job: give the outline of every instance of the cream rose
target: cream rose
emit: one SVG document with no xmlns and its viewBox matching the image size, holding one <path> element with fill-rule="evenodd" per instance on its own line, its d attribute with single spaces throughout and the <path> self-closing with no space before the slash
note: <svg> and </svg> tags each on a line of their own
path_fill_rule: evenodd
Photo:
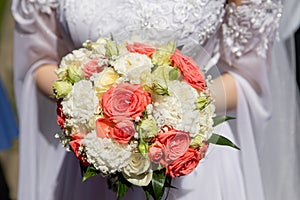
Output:
<svg viewBox="0 0 300 200">
<path fill-rule="evenodd" d="M 86 48 L 90 49 L 96 53 L 100 55 L 104 56 L 106 51 L 105 46 L 108 40 L 107 38 L 101 37 L 103 38 L 99 38 L 96 42 L 92 42 L 91 40 L 88 40 L 82 45 Z"/>
<path fill-rule="evenodd" d="M 138 153 L 132 153 L 130 159 L 129 157 L 129 162 L 127 166 L 124 168 L 122 173 L 123 173 L 124 178 L 131 183 L 138 186 L 147 186 L 150 182 L 152 180 L 152 176 L 153 172 L 151 168 L 150 161 L 148 158 L 149 157 L 144 157 L 142 154 Z"/>
<path fill-rule="evenodd" d="M 108 67 L 106 67 L 102 72 L 94 75 L 93 78 L 95 84 L 96 92 L 97 90 L 97 95 L 99 98 L 113 85 L 114 85 L 119 77 L 119 76 L 112 68 Z"/>
</svg>

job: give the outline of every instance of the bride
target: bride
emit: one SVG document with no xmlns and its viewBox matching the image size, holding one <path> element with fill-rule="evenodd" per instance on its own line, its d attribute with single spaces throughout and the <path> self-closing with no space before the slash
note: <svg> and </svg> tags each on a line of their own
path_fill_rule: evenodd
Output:
<svg viewBox="0 0 300 200">
<path fill-rule="evenodd" d="M 237 119 L 216 128 L 215 132 L 225 136 L 241 147 L 241 151 L 225 147 L 210 145 L 207 155 L 200 163 L 196 170 L 189 175 L 174 180 L 174 184 L 178 189 L 170 190 L 169 199 L 193 199 L 198 198 L 240 200 L 265 199 L 259 156 L 262 148 L 265 129 L 271 116 L 271 92 L 269 83 L 270 61 L 270 54 L 281 14 L 281 4 L 279 0 L 233 0 L 229 3 L 224 0 L 178 0 L 174 1 L 144 0 L 113 0 L 109 1 L 91 0 L 80 1 L 72 0 L 13 0 L 12 11 L 16 23 L 15 32 L 15 57 L 14 61 L 15 81 L 15 90 L 20 122 L 20 160 L 19 195 L 20 200 L 59 199 L 113 199 L 117 196 L 107 189 L 105 179 L 99 176 L 82 183 L 79 165 L 74 156 L 66 153 L 53 134 L 60 131 L 56 124 L 55 103 L 48 97 L 52 95 L 52 84 L 57 78 L 53 71 L 57 69 L 61 57 L 79 46 L 88 39 L 95 40 L 99 37 L 134 29 L 151 30 L 159 40 L 163 35 L 160 30 L 166 30 L 175 34 L 179 43 L 185 44 L 188 38 L 197 41 L 211 56 L 210 64 L 217 64 L 222 74 L 214 80 L 212 88 L 217 95 L 216 105 L 219 112 L 228 112 Z M 145 199 L 141 190 L 128 191 L 126 199 Z M 297 191 L 289 191 L 297 197 Z"/>
</svg>

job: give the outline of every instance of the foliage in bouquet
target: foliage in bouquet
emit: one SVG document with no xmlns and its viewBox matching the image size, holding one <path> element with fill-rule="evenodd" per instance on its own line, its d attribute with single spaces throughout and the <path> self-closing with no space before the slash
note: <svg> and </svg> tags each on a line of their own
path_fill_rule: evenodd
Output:
<svg viewBox="0 0 300 200">
<path fill-rule="evenodd" d="M 58 101 L 57 111 L 58 115 L 57 122 L 64 132 L 58 135 L 64 145 L 70 148 L 80 161 L 84 171 L 84 180 L 99 173 L 108 177 L 110 187 L 118 192 L 118 200 L 133 186 L 142 186 L 148 199 L 151 195 L 155 199 L 162 198 L 165 188 L 171 188 L 171 178 L 187 175 L 192 172 L 206 153 L 209 142 L 235 146 L 227 139 L 212 133 L 213 126 L 229 118 L 215 117 L 215 107 L 208 87 L 209 81 L 205 81 L 205 76 L 193 59 L 183 54 L 176 46 L 174 42 L 166 44 L 130 42 L 119 44 L 109 38 L 100 38 L 96 42 L 88 41 L 79 49 L 74 51 L 63 58 L 57 71 L 58 79 L 53 86 L 55 97 Z"/>
</svg>

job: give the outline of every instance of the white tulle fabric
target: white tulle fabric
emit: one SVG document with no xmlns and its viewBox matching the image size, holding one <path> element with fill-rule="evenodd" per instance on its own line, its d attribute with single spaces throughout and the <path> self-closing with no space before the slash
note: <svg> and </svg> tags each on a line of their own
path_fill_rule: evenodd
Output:
<svg viewBox="0 0 300 200">
<path fill-rule="evenodd" d="M 296 60 L 295 49 L 294 34 L 300 26 L 300 1 L 296 0 L 284 0 L 283 14 L 279 28 L 279 33 L 280 41 L 275 42 L 272 53 L 272 68 L 270 80 L 270 84 L 272 93 L 272 104 L 273 106 L 272 117 L 260 144 L 261 149 L 259 158 L 261 163 L 261 167 L 266 199 L 278 200 L 285 199 L 299 199 L 300 195 L 300 191 L 297 189 L 300 182 L 300 160 L 299 158 L 300 150 L 299 146 L 300 142 L 300 106 L 299 89 L 297 86 L 295 75 L 296 67 Z"/>
<path fill-rule="evenodd" d="M 237 116 L 237 120 L 222 125 L 216 128 L 215 132 L 224 135 L 232 140 L 241 147 L 241 152 L 231 148 L 211 145 L 206 157 L 200 163 L 196 170 L 188 176 L 176 179 L 173 184 L 179 188 L 170 190 L 169 199 L 227 199 L 234 200 L 265 199 L 265 193 L 264 189 L 270 181 L 270 176 L 266 176 L 269 181 L 262 181 L 262 169 L 267 170 L 269 166 L 267 153 L 260 154 L 265 150 L 264 144 L 271 139 L 265 136 L 266 127 L 271 117 L 271 104 L 272 100 L 269 82 L 270 66 L 270 51 L 281 9 L 279 1 L 275 0 L 261 0 L 245 1 L 239 9 L 232 5 L 225 6 L 225 0 L 168 0 L 164 1 L 156 0 L 113 0 L 109 1 L 89 0 L 84 1 L 70 0 L 51 1 L 37 0 L 13 0 L 12 11 L 16 21 L 15 42 L 15 83 L 20 122 L 21 159 L 20 163 L 19 198 L 24 200 L 55 199 L 114 199 L 116 195 L 107 189 L 105 179 L 98 176 L 85 183 L 81 183 L 81 176 L 78 161 L 70 154 L 66 155 L 65 151 L 54 137 L 54 133 L 59 131 L 55 121 L 55 103 L 40 94 L 34 83 L 34 70 L 43 64 L 58 64 L 61 57 L 71 50 L 79 46 L 87 39 L 95 40 L 100 36 L 118 35 L 121 31 L 140 30 L 148 30 L 149 36 L 160 40 L 164 37 L 168 38 L 170 32 L 183 44 L 191 38 L 200 44 L 218 60 L 222 71 L 227 71 L 235 77 L 238 90 L 238 102 L 237 109 L 229 114 Z M 131 199 L 144 199 L 143 193 L 138 189 L 129 192 L 126 198 Z M 290 192 L 286 188 L 276 191 Z M 276 150 L 277 144 L 272 143 L 272 148 Z M 298 180 L 294 179 L 294 184 L 299 184 Z M 275 188 L 267 188 L 271 191 Z"/>
</svg>

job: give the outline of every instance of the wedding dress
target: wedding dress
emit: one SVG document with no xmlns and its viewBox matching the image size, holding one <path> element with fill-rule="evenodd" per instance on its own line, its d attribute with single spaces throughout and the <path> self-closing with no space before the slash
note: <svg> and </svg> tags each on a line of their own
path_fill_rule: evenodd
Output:
<svg viewBox="0 0 300 200">
<path fill-rule="evenodd" d="M 215 132 L 229 138 L 240 147 L 240 151 L 227 147 L 211 145 L 207 154 L 193 173 L 187 176 L 175 179 L 173 183 L 178 189 L 172 189 L 169 194 L 168 199 L 197 199 L 201 197 L 206 199 L 255 200 L 265 199 L 263 182 L 261 176 L 259 155 L 265 130 L 271 116 L 271 95 L 269 83 L 270 61 L 271 46 L 276 32 L 281 11 L 281 5 L 279 0 L 260 0 L 244 1 L 241 6 L 235 8 L 234 4 L 226 5 L 225 0 L 168 0 L 164 1 L 156 0 L 113 0 L 109 1 L 91 0 L 80 1 L 74 0 L 13 0 L 12 11 L 16 22 L 15 39 L 15 57 L 14 62 L 16 97 L 20 121 L 20 157 L 19 200 L 58 199 L 113 199 L 117 196 L 107 189 L 105 179 L 98 176 L 91 179 L 85 183 L 81 183 L 81 176 L 78 162 L 71 153 L 67 154 L 53 134 L 60 131 L 55 121 L 55 103 L 39 93 L 35 85 L 33 75 L 35 69 L 44 64 L 58 64 L 61 57 L 73 49 L 80 47 L 86 39 L 95 40 L 101 36 L 119 35 L 134 30 L 147 30 L 151 37 L 160 40 L 169 37 L 169 33 L 176 36 L 179 44 L 202 45 L 212 58 L 210 64 L 217 60 L 220 71 L 232 74 L 236 81 L 238 92 L 238 102 L 237 109 L 227 114 L 236 116 L 236 120 L 224 123 L 216 128 Z M 141 190 L 135 188 L 134 191 L 129 191 L 125 198 L 132 199 L 145 199 Z M 197 43 L 188 43 L 192 40 Z"/>
<path fill-rule="evenodd" d="M 299 199 L 300 195 L 298 188 L 300 180 L 299 156 L 300 132 L 300 105 L 299 90 L 297 86 L 295 75 L 296 69 L 296 60 L 294 34 L 300 26 L 300 2 L 297 0 L 284 0 L 283 13 L 279 28 L 279 34 L 280 40 L 275 43 L 272 52 L 272 69 L 270 81 L 273 101 L 272 104 L 277 107 L 272 111 L 272 116 L 262 140 L 265 143 L 260 145 L 262 149 L 259 151 L 263 152 L 259 156 L 263 178 L 263 182 L 266 198 L 274 200 L 289 199 Z"/>
</svg>

